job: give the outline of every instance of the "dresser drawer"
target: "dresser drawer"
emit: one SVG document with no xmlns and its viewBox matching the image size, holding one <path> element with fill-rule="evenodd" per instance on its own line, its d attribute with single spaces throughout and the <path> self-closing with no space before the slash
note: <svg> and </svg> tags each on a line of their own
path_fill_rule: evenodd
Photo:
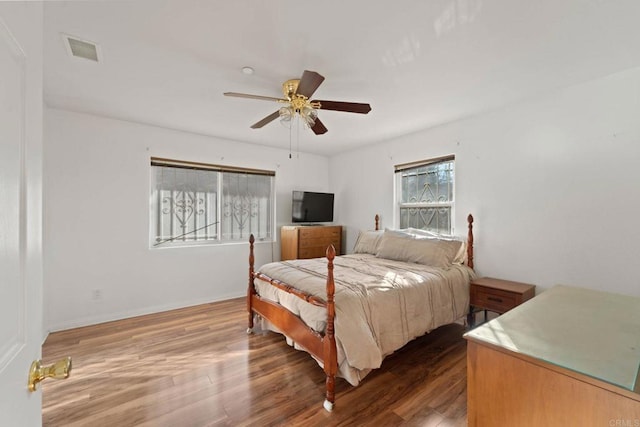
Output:
<svg viewBox="0 0 640 427">
<path fill-rule="evenodd" d="M 299 230 L 299 237 L 301 240 L 322 238 L 323 239 L 341 239 L 341 227 L 327 227 L 306 227 Z"/>
<path fill-rule="evenodd" d="M 309 247 L 307 248 L 301 248 L 298 252 L 298 258 L 302 259 L 319 258 L 326 256 L 326 248 L 316 247 Z"/>
<path fill-rule="evenodd" d="M 317 247 L 323 247 L 326 249 L 330 244 L 337 245 L 339 241 L 338 239 L 333 239 L 325 237 L 319 237 L 316 238 L 303 239 L 299 241 L 300 248 Z"/>
</svg>

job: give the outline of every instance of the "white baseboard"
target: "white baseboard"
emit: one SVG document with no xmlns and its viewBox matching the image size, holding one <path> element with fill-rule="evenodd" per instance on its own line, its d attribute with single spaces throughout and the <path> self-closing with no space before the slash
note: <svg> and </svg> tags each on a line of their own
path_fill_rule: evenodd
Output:
<svg viewBox="0 0 640 427">
<path fill-rule="evenodd" d="M 112 313 L 108 313 L 57 323 L 49 326 L 45 332 L 44 343 L 49 333 L 86 326 L 134 317 L 198 305 L 226 300 L 246 296 L 244 292 L 242 294 L 228 295 L 222 296 L 215 299 L 205 298 L 160 305 Z"/>
</svg>

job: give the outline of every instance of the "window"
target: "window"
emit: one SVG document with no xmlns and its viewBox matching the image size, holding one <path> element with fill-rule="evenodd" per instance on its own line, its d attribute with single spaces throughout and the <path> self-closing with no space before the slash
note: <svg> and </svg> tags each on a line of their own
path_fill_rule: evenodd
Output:
<svg viewBox="0 0 640 427">
<path fill-rule="evenodd" d="M 396 184 L 396 189 L 399 217 L 399 228 L 406 228 L 410 227 L 432 231 L 444 234 L 453 234 L 452 223 L 454 203 L 454 167 L 455 159 L 453 155 L 441 158 L 410 163 L 395 166 Z"/>
<path fill-rule="evenodd" d="M 274 230 L 274 186 L 275 172 L 152 158 L 151 166 L 150 222 L 151 246 L 156 247 L 174 245 L 195 245 L 248 240 L 250 233 L 258 240 L 271 240 Z"/>
</svg>

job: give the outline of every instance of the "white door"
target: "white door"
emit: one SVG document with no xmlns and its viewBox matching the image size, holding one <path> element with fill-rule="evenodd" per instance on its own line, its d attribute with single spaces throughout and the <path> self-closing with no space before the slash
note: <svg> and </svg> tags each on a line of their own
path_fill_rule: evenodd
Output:
<svg viewBox="0 0 640 427">
<path fill-rule="evenodd" d="M 38 49 L 41 45 L 42 29 L 37 29 L 34 34 L 26 35 L 36 17 L 35 27 L 42 26 L 42 8 L 26 5 L 22 2 L 0 4 L 0 425 L 5 426 L 29 427 L 41 425 L 41 391 L 29 392 L 27 384 L 29 370 L 32 360 L 40 358 L 42 335 L 42 98 L 42 53 Z M 39 72 L 31 67 L 40 67 Z"/>
</svg>

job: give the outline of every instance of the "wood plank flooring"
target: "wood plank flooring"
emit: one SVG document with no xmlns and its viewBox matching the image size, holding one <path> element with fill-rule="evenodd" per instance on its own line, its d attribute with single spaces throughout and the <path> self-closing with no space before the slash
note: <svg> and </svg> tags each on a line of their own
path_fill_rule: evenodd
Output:
<svg viewBox="0 0 640 427">
<path fill-rule="evenodd" d="M 396 353 L 386 358 L 381 368 L 371 372 L 357 388 L 340 378 L 336 379 L 336 404 L 331 414 L 322 408 L 325 377 L 323 371 L 308 354 L 289 347 L 281 335 L 273 333 L 246 334 L 245 298 L 240 298 L 49 334 L 43 348 L 43 361 L 48 364 L 68 355 L 73 357 L 72 375 L 66 380 L 48 379 L 42 383 L 43 401 L 43 423 L 44 427 L 63 426 L 265 426 L 269 425 L 310 426 L 380 425 L 391 426 L 466 426 L 466 343 L 462 337 L 464 326 L 455 324 L 445 326 L 413 341 Z"/>
</svg>

